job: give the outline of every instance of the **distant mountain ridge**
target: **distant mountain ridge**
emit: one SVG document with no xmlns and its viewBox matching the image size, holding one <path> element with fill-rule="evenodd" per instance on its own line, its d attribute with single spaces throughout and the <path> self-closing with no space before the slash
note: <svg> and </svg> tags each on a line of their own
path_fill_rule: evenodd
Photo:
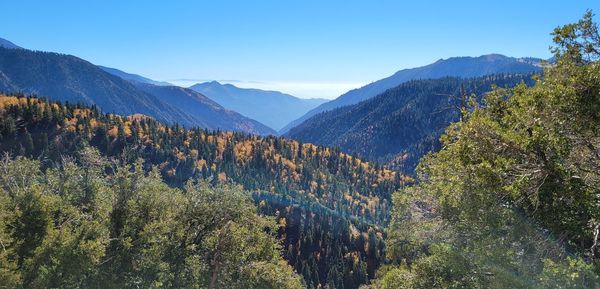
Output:
<svg viewBox="0 0 600 289">
<path fill-rule="evenodd" d="M 13 43 L 12 42 L 2 38 L 0 38 L 0 47 L 2 47 L 10 49 L 23 49 L 23 48 Z"/>
<path fill-rule="evenodd" d="M 27 94 L 34 94 L 54 100 L 96 105 L 105 112 L 127 115 L 140 113 L 170 124 L 177 123 L 187 127 L 200 127 L 213 130 L 236 130 L 254 134 L 266 135 L 276 133 L 267 127 L 239 114 L 225 109 L 206 98 L 209 104 L 206 109 L 212 111 L 211 115 L 193 114 L 176 106 L 175 102 L 168 103 L 161 99 L 162 95 L 154 95 L 137 87 L 130 81 L 106 72 L 94 64 L 74 56 L 48 52 L 33 51 L 25 49 L 11 49 L 0 47 L 0 91 L 9 92 L 21 92 Z M 194 105 L 202 105 L 204 102 L 193 100 Z M 189 96 L 199 98 L 199 95 Z"/>
<path fill-rule="evenodd" d="M 176 86 L 156 85 L 138 82 L 135 86 L 146 92 L 156 96 L 162 101 L 179 109 L 193 116 L 202 116 L 202 120 L 206 127 L 218 128 L 222 130 L 228 130 L 249 132 L 261 135 L 275 135 L 276 131 L 265 125 L 253 119 L 250 119 L 232 110 L 228 110 L 202 94 L 193 90 Z"/>
<path fill-rule="evenodd" d="M 310 110 L 327 101 L 324 99 L 303 99 L 287 94 L 276 91 L 269 91 L 257 89 L 245 88 L 240 88 L 230 84 L 222 84 L 216 81 L 194 84 L 190 88 L 207 96 L 224 107 L 238 112 L 248 117 L 255 119 L 277 131 L 293 120 L 300 117 Z"/>
<path fill-rule="evenodd" d="M 138 90 L 130 83 L 120 78 L 104 72 L 94 65 L 74 56 L 48 52 L 40 52 L 23 49 L 12 49 L 0 48 L 0 90 L 9 92 L 15 91 L 47 97 L 54 100 L 67 101 L 74 103 L 94 104 L 106 112 L 113 112 L 121 114 L 128 114 L 141 113 L 169 123 L 180 122 L 185 125 L 192 125 L 195 120 L 170 106 L 164 106 L 156 97 Z"/>
<path fill-rule="evenodd" d="M 319 145 L 339 147 L 345 152 L 354 153 L 369 160 L 376 160 L 409 173 L 413 172 L 418 160 L 425 154 L 438 148 L 438 139 L 449 124 L 459 119 L 459 113 L 454 107 L 461 104 L 459 98 L 463 86 L 467 95 L 474 94 L 479 96 L 491 90 L 493 85 L 513 87 L 523 81 L 529 85 L 533 84 L 532 74 L 518 75 L 493 75 L 467 79 L 452 77 L 433 79 L 408 81 L 375 97 L 356 104 L 342 107 L 321 113 L 307 120 L 287 133 L 286 137 Z"/>
<path fill-rule="evenodd" d="M 174 85 L 167 82 L 156 81 L 136 74 L 128 73 L 118 69 L 98 65 L 98 67 L 107 72 L 114 75 L 126 80 L 134 82 L 144 83 L 162 86 L 171 86 Z"/>
<path fill-rule="evenodd" d="M 441 59 L 431 64 L 425 66 L 414 68 L 401 70 L 386 78 L 371 83 L 360 88 L 349 91 L 335 99 L 325 103 L 311 110 L 301 117 L 293 121 L 284 127 L 280 132 L 284 134 L 294 127 L 299 125 L 311 117 L 322 112 L 349 105 L 355 104 L 384 92 L 388 89 L 395 87 L 407 81 L 421 79 L 432 79 L 446 77 L 460 77 L 464 78 L 475 77 L 486 75 L 504 73 L 519 73 L 540 72 L 543 68 L 541 67 L 542 59 L 527 57 L 529 58 L 519 58 L 509 57 L 499 54 L 490 54 L 477 57 L 453 57 L 445 60 Z"/>
</svg>

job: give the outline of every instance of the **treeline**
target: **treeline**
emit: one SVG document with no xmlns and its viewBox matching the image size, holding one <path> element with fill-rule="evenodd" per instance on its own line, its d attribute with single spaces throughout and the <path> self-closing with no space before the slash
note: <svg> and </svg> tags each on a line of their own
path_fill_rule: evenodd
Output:
<svg viewBox="0 0 600 289">
<path fill-rule="evenodd" d="M 600 250 L 598 245 L 600 233 L 600 77 L 600 35 L 589 11 L 580 22 L 557 28 L 554 33 L 556 65 L 546 69 L 544 77 L 532 87 L 521 85 L 511 89 L 498 89 L 487 95 L 483 103 L 474 105 L 471 112 L 463 111 L 463 120 L 449 127 L 442 137 L 442 149 L 424 158 L 419 167 L 418 185 L 394 194 L 394 206 L 387 242 L 388 264 L 379 271 L 378 278 L 369 288 L 600 288 Z"/>
<path fill-rule="evenodd" d="M 183 189 L 170 187 L 162 181 L 158 170 L 145 172 L 139 163 L 135 165 L 117 166 L 100 156 L 95 150 L 87 148 L 78 152 L 78 164 L 68 157 L 42 171 L 40 162 L 20 157 L 13 160 L 5 156 L 0 163 L 0 288 L 274 288 L 304 288 L 302 279 L 281 257 L 281 247 L 275 236 L 277 228 L 273 219 L 259 216 L 250 196 L 239 187 L 224 185 L 213 187 L 204 182 L 188 182 Z"/>
<path fill-rule="evenodd" d="M 277 216 L 285 226 L 278 232 L 285 240 L 286 257 L 309 283 L 309 288 L 323 286 L 332 279 L 341 280 L 354 277 L 358 282 L 334 288 L 356 288 L 373 276 L 384 255 L 381 229 L 389 220 L 391 194 L 406 180 L 399 174 L 374 164 L 368 163 L 335 149 L 321 147 L 275 137 L 260 137 L 230 132 L 211 132 L 200 129 L 185 129 L 179 126 L 166 126 L 142 115 L 125 117 L 102 113 L 93 107 L 49 102 L 38 98 L 21 96 L 0 96 L 0 151 L 38 159 L 43 168 L 51 167 L 66 156 L 72 156 L 86 146 L 92 146 L 102 154 L 122 165 L 134 163 L 137 159 L 143 159 L 142 167 L 148 172 L 156 165 L 166 183 L 172 186 L 182 188 L 189 179 L 204 179 L 214 185 L 232 183 L 241 184 L 244 189 L 256 192 L 254 196 L 262 211 Z M 377 243 L 377 252 L 368 252 L 368 242 Z M 325 228 L 335 228 L 334 234 L 318 231 Z M 355 267 L 367 272 L 357 275 Z M 297 200 L 293 205 L 280 200 Z M 315 229 L 305 230 L 306 223 Z"/>
</svg>

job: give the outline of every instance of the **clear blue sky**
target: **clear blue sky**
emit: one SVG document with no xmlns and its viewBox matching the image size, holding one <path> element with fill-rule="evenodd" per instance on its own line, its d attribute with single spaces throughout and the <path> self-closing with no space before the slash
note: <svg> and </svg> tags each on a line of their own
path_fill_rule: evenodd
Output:
<svg viewBox="0 0 600 289">
<path fill-rule="evenodd" d="M 400 69 L 424 65 L 441 58 L 499 53 L 511 56 L 549 57 L 550 33 L 555 26 L 578 20 L 588 7 L 600 13 L 600 1 L 425 1 L 283 1 L 134 1 L 130 0 L 48 1 L 13 0 L 1 3 L 2 17 L 0 36 L 26 48 L 73 54 L 97 64 L 109 66 L 161 80 L 165 80 L 184 85 L 203 80 L 224 80 L 238 85 L 278 89 L 305 97 L 335 97 L 346 90 L 387 76 Z"/>
</svg>

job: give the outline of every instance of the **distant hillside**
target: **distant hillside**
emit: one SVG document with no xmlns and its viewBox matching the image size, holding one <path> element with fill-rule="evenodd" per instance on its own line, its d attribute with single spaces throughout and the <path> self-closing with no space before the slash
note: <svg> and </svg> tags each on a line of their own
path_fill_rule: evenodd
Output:
<svg viewBox="0 0 600 289">
<path fill-rule="evenodd" d="M 107 72 L 114 75 L 126 80 L 134 82 L 144 83 L 156 85 L 172 85 L 171 83 L 165 82 L 156 81 L 139 75 L 125 72 L 118 69 L 102 66 L 98 65 L 98 67 Z"/>
<path fill-rule="evenodd" d="M 291 121 L 300 117 L 310 110 L 325 102 L 325 99 L 303 99 L 287 94 L 276 91 L 268 91 L 257 89 L 253 89 L 239 88 L 230 84 L 224 84 L 214 81 L 193 85 L 190 88 L 207 96 L 224 107 L 238 112 L 244 115 L 257 120 L 278 131 Z"/>
<path fill-rule="evenodd" d="M 259 135 L 275 135 L 276 131 L 259 122 L 241 115 L 234 111 L 226 109 L 212 100 L 198 92 L 190 89 L 174 86 L 160 86 L 143 83 L 136 83 L 135 86 L 146 92 L 158 97 L 161 101 L 179 109 L 201 121 L 204 125 L 203 127 L 217 128 L 221 130 L 237 131 L 241 131 Z"/>
<path fill-rule="evenodd" d="M 5 39 L 1 38 L 0 39 L 0 47 L 2 47 L 10 49 L 22 49 L 22 47 L 18 46 L 15 44 Z"/>
<path fill-rule="evenodd" d="M 389 77 L 379 80 L 357 89 L 352 90 L 329 102 L 323 104 L 313 109 L 301 117 L 291 122 L 282 129 L 279 133 L 285 133 L 302 122 L 319 113 L 340 107 L 357 103 L 375 96 L 389 89 L 411 80 L 440 78 L 449 76 L 466 78 L 486 75 L 506 73 L 521 73 L 538 72 L 542 71 L 540 63 L 542 59 L 530 58 L 515 58 L 497 54 L 490 54 L 477 57 L 455 57 L 445 60 L 441 59 L 434 63 L 421 67 L 401 70 Z"/>
<path fill-rule="evenodd" d="M 47 52 L 40 52 L 21 49 L 10 49 L 0 48 L 0 91 L 17 92 L 40 95 L 55 100 L 67 101 L 74 103 L 94 104 L 105 111 L 126 114 L 141 113 L 169 123 L 179 122 L 184 125 L 191 126 L 196 124 L 194 118 L 171 106 L 164 104 L 154 96 L 139 90 L 133 84 L 120 78 L 107 73 L 90 63 L 74 56 Z"/>
<path fill-rule="evenodd" d="M 532 85 L 531 74 L 511 76 L 507 75 L 498 75 L 467 79 L 455 78 L 445 78 L 429 80 L 415 80 L 402 84 L 366 101 L 321 113 L 307 120 L 287 133 L 287 137 L 316 144 L 330 146 L 338 146 L 345 152 L 356 153 L 360 156 L 372 160 L 376 160 L 390 164 L 407 172 L 412 172 L 421 156 L 438 148 L 438 140 L 441 134 L 450 123 L 459 120 L 459 111 L 453 108 L 460 105 L 461 86 L 467 95 L 474 94 L 480 96 L 484 93 L 490 91 L 493 85 L 511 87 L 523 81 Z"/>
<path fill-rule="evenodd" d="M 224 109 L 214 102 L 206 101 L 197 101 L 198 96 L 188 92 L 189 100 L 172 101 L 159 92 L 154 95 L 153 91 L 162 91 L 158 88 L 142 90 L 131 82 L 106 72 L 95 65 L 75 56 L 46 52 L 40 52 L 22 49 L 9 49 L 0 47 L 0 91 L 9 92 L 19 92 L 39 95 L 50 99 L 84 104 L 95 105 L 107 112 L 129 115 L 138 113 L 146 115 L 167 123 L 178 123 L 187 127 L 192 127 L 196 126 L 209 129 L 236 130 L 250 133 L 265 134 L 275 133 L 252 120 L 230 111 Z M 177 107 L 177 103 L 185 103 L 184 107 Z M 212 112 L 207 114 L 197 113 L 201 111 Z M 208 105 L 208 107 L 198 107 L 202 105 Z"/>
</svg>

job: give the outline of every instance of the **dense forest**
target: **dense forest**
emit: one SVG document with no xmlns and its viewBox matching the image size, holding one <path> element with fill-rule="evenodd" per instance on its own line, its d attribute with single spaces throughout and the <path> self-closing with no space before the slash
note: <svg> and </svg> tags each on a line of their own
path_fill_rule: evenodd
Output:
<svg viewBox="0 0 600 289">
<path fill-rule="evenodd" d="M 378 273 L 379 277 L 370 288 L 600 288 L 599 236 L 600 232 L 600 81 L 600 38 L 597 25 L 592 22 L 592 15 L 589 11 L 580 22 L 557 28 L 553 34 L 556 45 L 553 49 L 557 61 L 532 88 L 521 85 L 511 89 L 498 89 L 487 95 L 483 103 L 475 104 L 471 112 L 463 111 L 463 120 L 448 127 L 442 138 L 442 149 L 425 157 L 420 163 L 418 184 L 394 194 L 394 207 L 387 240 L 387 255 L 389 263 Z"/>
<path fill-rule="evenodd" d="M 166 183 L 182 189 L 189 180 L 199 179 L 206 180 L 213 185 L 235 183 L 252 192 L 261 212 L 275 217 L 282 227 L 277 234 L 283 238 L 284 256 L 304 278 L 309 288 L 332 284 L 329 288 L 355 288 L 372 278 L 384 255 L 383 228 L 389 220 L 392 192 L 400 187 L 407 180 L 397 173 L 332 149 L 297 142 L 275 137 L 261 137 L 231 132 L 211 132 L 201 129 L 188 130 L 177 125 L 167 126 L 142 115 L 125 117 L 102 113 L 93 107 L 55 103 L 31 97 L 15 96 L 1 96 L 0 104 L 0 150 L 12 156 L 24 156 L 39 160 L 42 169 L 55 168 L 66 156 L 79 160 L 78 152 L 90 146 L 119 165 L 127 165 L 142 159 L 141 167 L 146 171 L 157 169 Z"/>
<path fill-rule="evenodd" d="M 78 165 L 73 159 L 65 158 L 54 168 L 41 170 L 41 162 L 20 157 L 12 160 L 5 156 L 0 162 L 0 227 L 0 288 L 274 288 L 303 288 L 302 280 L 281 257 L 280 246 L 275 237 L 277 228 L 273 219 L 259 216 L 249 194 L 238 187 L 223 185 L 212 187 L 204 182 L 190 182 L 182 189 L 172 188 L 162 181 L 158 170 L 144 172 L 141 163 L 120 167 L 101 157 L 95 149 L 86 148 L 80 152 Z"/>
<path fill-rule="evenodd" d="M 439 138 L 448 125 L 459 120 L 461 108 L 478 99 L 485 93 L 491 91 L 494 86 L 503 87 L 512 87 L 522 82 L 533 85 L 532 74 L 498 74 L 474 78 L 462 78 L 448 77 L 436 79 L 415 80 L 404 83 L 372 98 L 356 104 L 339 108 L 319 114 L 307 120 L 289 131 L 285 136 L 306 142 L 333 147 L 339 147 L 342 151 L 355 154 L 364 159 L 377 161 L 407 173 L 412 174 L 420 158 L 427 153 L 439 149 Z"/>
</svg>

